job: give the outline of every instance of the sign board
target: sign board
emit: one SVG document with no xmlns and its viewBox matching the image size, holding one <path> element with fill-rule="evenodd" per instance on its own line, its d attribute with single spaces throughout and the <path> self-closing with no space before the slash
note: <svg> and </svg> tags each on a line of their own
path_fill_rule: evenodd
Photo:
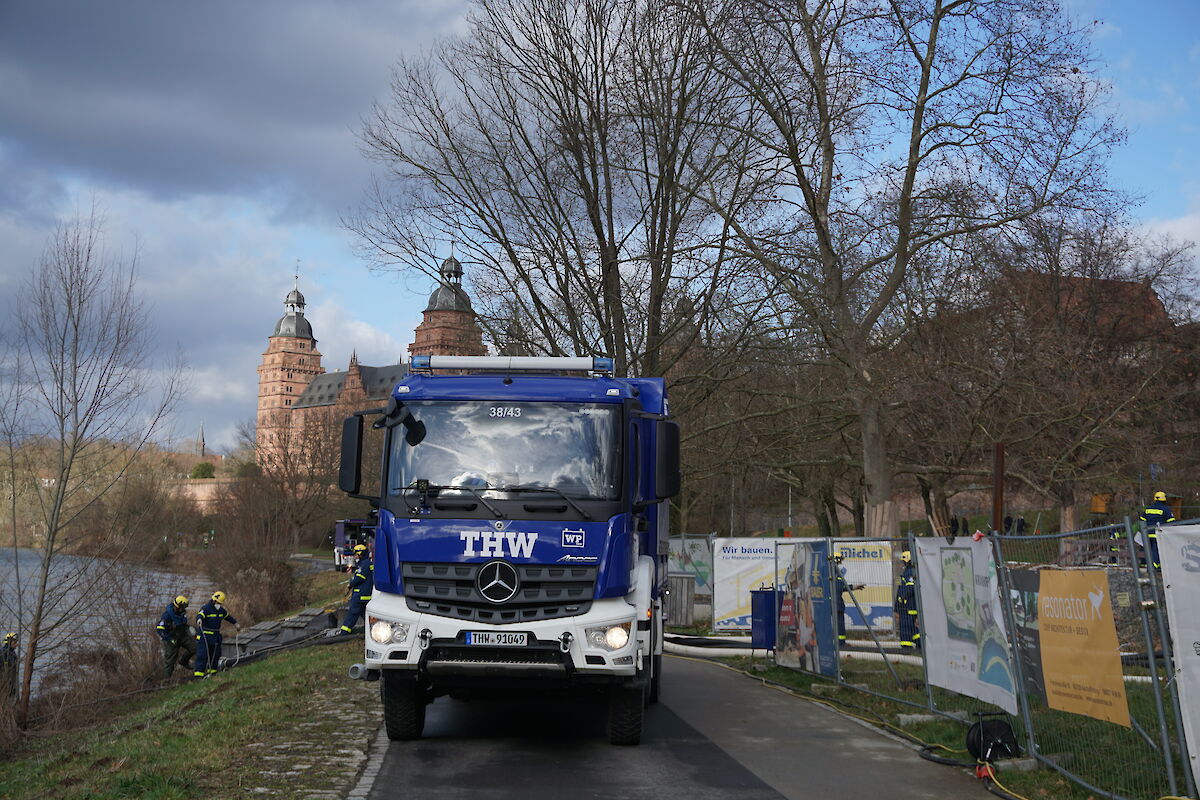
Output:
<svg viewBox="0 0 1200 800">
<path fill-rule="evenodd" d="M 832 539 L 834 551 L 843 555 L 843 577 L 848 584 L 865 586 L 860 590 L 856 590 L 854 594 L 863 613 L 846 596 L 846 630 L 866 631 L 868 623 L 874 631 L 890 631 L 894 628 L 893 601 L 896 577 L 892 556 L 898 557 L 903 547 L 894 546 L 891 541 L 865 540 L 861 539 Z"/>
<path fill-rule="evenodd" d="M 708 537 L 686 536 L 674 537 L 669 540 L 670 551 L 668 568 L 670 574 L 691 574 L 695 579 L 695 595 L 712 596 L 712 557 Z"/>
<path fill-rule="evenodd" d="M 1038 594 L 1038 626 L 1045 697 L 1048 707 L 1131 727 L 1115 624 L 1111 605 L 1107 571 L 1103 569 L 1040 570 L 1040 584 Z"/>
<path fill-rule="evenodd" d="M 781 563 L 776 571 L 775 547 L 778 542 L 795 543 L 796 539 L 782 538 L 718 538 L 713 541 L 713 629 L 717 631 L 749 631 L 751 627 L 751 590 L 781 586 L 787 564 Z"/>
<path fill-rule="evenodd" d="M 1162 579 L 1169 618 L 1170 633 L 1175 644 L 1174 651 L 1178 693 L 1190 763 L 1194 774 L 1200 774 L 1200 615 L 1195 614 L 1200 605 L 1200 525 L 1162 526 L 1158 532 L 1159 553 L 1162 566 Z"/>
<path fill-rule="evenodd" d="M 779 615 L 776 628 L 776 664 L 833 677 L 837 675 L 837 654 L 833 618 L 834 609 L 829 578 L 829 565 L 826 541 L 797 542 L 793 540 L 777 546 L 779 563 L 786 566 L 781 589 Z"/>
<path fill-rule="evenodd" d="M 1017 712 L 1013 671 L 1000 601 L 995 563 L 990 542 L 986 538 L 978 541 L 960 539 L 950 546 L 943 538 L 917 538 L 915 560 L 923 623 L 921 642 L 924 647 L 930 683 L 998 706 L 1013 714 Z"/>
</svg>

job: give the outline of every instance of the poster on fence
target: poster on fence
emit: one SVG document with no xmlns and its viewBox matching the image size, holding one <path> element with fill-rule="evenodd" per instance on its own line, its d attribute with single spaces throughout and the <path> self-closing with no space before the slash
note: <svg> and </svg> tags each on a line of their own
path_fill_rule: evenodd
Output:
<svg viewBox="0 0 1200 800">
<path fill-rule="evenodd" d="M 1200 769 L 1200 616 L 1195 612 L 1200 606 L 1200 525 L 1167 526 L 1159 530 L 1158 538 L 1166 605 L 1168 611 L 1170 632 L 1175 645 L 1174 651 L 1177 683 L 1185 736 L 1193 773 Z"/>
<path fill-rule="evenodd" d="M 892 604 L 896 577 L 893 568 L 893 542 L 856 539 L 833 539 L 834 551 L 842 555 L 845 581 L 852 585 L 863 585 L 863 589 L 855 591 L 853 599 L 858 601 L 858 608 L 847 594 L 846 621 L 848 631 L 865 631 L 868 623 L 874 631 L 890 631 L 895 627 Z"/>
<path fill-rule="evenodd" d="M 930 683 L 996 705 L 1015 715 L 1017 710 L 1013 672 L 1000 602 L 995 564 L 988 539 L 977 541 L 959 539 L 953 546 L 938 538 L 918 538 L 917 543 L 916 569 L 924 626 L 921 639 L 925 651 Z"/>
<path fill-rule="evenodd" d="M 776 575 L 775 547 L 778 542 L 795 542 L 795 539 L 779 538 L 718 538 L 713 542 L 713 629 L 717 631 L 749 631 L 751 627 L 751 591 L 782 584 L 786 564 L 781 563 Z"/>
<path fill-rule="evenodd" d="M 1049 707 L 1131 727 L 1118 642 L 1111 604 L 1107 571 L 1103 569 L 1044 569 L 1039 572 L 1038 618 L 1041 660 L 1046 702 Z"/>
<path fill-rule="evenodd" d="M 1010 589 L 1010 605 L 1015 626 L 1013 641 L 1015 642 L 1026 692 L 1029 696 L 1040 698 L 1044 703 L 1046 697 L 1041 655 L 1038 606 L 1040 579 L 1039 572 L 1034 569 L 1009 568 L 1008 581 Z"/>
<path fill-rule="evenodd" d="M 780 565 L 786 569 L 781 586 L 779 615 L 776 630 L 776 664 L 835 677 L 837 673 L 837 654 L 834 629 L 832 600 L 828 580 L 827 546 L 825 540 L 777 546 Z"/>
<path fill-rule="evenodd" d="M 668 569 L 671 574 L 689 574 L 694 577 L 695 585 L 694 593 L 699 596 L 712 596 L 712 560 L 708 538 L 699 536 L 672 537 L 669 541 L 670 551 Z"/>
</svg>

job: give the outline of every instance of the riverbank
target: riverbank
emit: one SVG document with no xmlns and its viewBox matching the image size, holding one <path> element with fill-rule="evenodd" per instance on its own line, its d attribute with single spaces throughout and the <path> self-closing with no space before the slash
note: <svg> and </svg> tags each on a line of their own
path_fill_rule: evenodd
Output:
<svg viewBox="0 0 1200 800">
<path fill-rule="evenodd" d="M 281 653 L 259 662 L 134 698 L 110 710 L 105 721 L 67 735 L 27 737 L 8 761 L 0 762 L 0 797 L 24 800 L 47 798 L 143 798 L 154 800 L 269 797 L 302 799 L 342 797 L 354 784 L 380 720 L 377 685 L 347 679 L 346 667 L 361 656 L 362 641 L 356 637 L 349 641 Z"/>
</svg>

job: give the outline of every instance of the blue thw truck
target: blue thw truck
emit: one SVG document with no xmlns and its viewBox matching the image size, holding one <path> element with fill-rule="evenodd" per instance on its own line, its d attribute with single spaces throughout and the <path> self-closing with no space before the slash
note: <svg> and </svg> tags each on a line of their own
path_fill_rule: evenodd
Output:
<svg viewBox="0 0 1200 800">
<path fill-rule="evenodd" d="M 608 698 L 608 740 L 622 746 L 640 743 L 644 706 L 657 701 L 661 677 L 664 595 L 667 577 L 669 501 L 679 490 L 679 428 L 671 419 L 662 378 L 614 378 L 611 358 L 414 356 L 408 377 L 396 386 L 385 408 L 358 412 L 343 424 L 340 489 L 377 505 L 373 593 L 367 607 L 365 661 L 350 668 L 351 677 L 380 681 L 386 731 L 392 740 L 416 739 L 422 734 L 427 704 L 440 696 L 490 695 L 525 690 L 599 691 Z M 384 432 L 382 478 L 377 494 L 363 493 L 360 467 L 365 418 Z"/>
</svg>

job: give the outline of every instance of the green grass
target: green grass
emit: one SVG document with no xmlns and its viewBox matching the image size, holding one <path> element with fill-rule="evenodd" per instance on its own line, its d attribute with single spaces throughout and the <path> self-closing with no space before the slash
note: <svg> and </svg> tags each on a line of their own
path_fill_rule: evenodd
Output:
<svg viewBox="0 0 1200 800">
<path fill-rule="evenodd" d="M 345 722 L 328 713 L 329 691 L 351 692 L 358 702 L 371 703 L 371 685 L 352 683 L 344 675 L 345 666 L 360 655 L 361 641 L 291 651 L 203 680 L 144 695 L 126 704 L 107 722 L 67 735 L 27 740 L 8 762 L 0 763 L 0 797 L 16 800 L 50 798 L 145 798 L 149 800 L 177 800 L 265 796 L 250 792 L 255 787 L 269 788 L 271 797 L 302 797 L 308 790 L 328 788 L 321 770 L 294 776 L 264 774 L 263 754 L 275 745 L 288 745 L 300 736 L 317 743 L 319 751 L 329 752 L 329 742 L 345 736 Z M 365 739 L 374 732 L 364 723 L 360 734 Z"/>
</svg>

